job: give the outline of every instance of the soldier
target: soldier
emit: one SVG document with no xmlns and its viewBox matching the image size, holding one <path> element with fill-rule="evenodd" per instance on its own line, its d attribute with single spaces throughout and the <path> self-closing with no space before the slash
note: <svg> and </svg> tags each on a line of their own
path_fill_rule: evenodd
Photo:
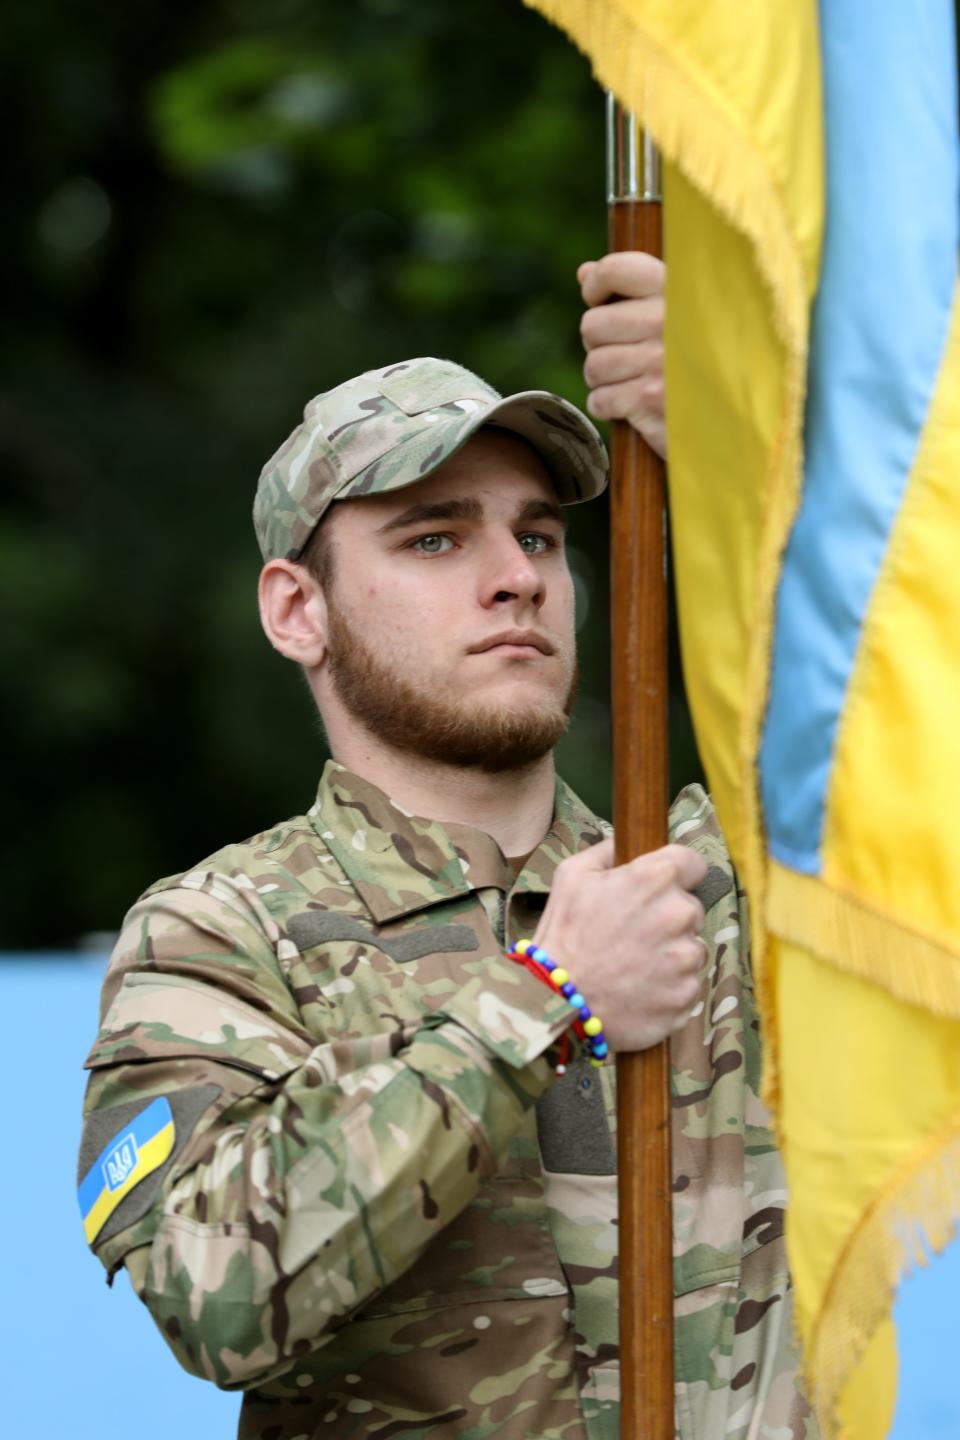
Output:
<svg viewBox="0 0 960 1440">
<path fill-rule="evenodd" d="M 253 516 L 264 559 L 259 607 L 269 641 L 304 670 L 333 753 L 311 809 L 150 888 L 129 913 L 106 978 L 85 1111 L 79 1194 L 87 1237 L 111 1276 L 122 1265 L 182 1365 L 228 1389 L 242 1389 L 241 1440 L 460 1435 L 611 1440 L 619 1434 L 613 1068 L 595 1065 L 605 1046 L 581 1024 L 592 1010 L 613 1050 L 641 1048 L 673 1036 L 678 1430 L 686 1440 L 768 1434 L 810 1438 L 814 1426 L 797 1386 L 782 1235 L 784 1180 L 757 1096 L 758 1059 L 742 900 L 706 794 L 692 786 L 674 804 L 667 847 L 617 867 L 608 830 L 555 775 L 553 758 L 576 688 L 572 582 L 563 551 L 567 507 L 601 492 L 607 470 L 602 443 L 589 421 L 560 397 L 534 390 L 505 398 L 452 362 L 421 358 L 365 373 L 316 398 L 261 474 Z M 617 281 L 621 330 L 588 336 L 595 408 L 624 406 L 641 425 L 657 425 L 658 305 L 643 256 L 630 268 L 604 261 L 581 274 L 589 306 Z M 530 937 L 581 991 L 570 1001 L 505 951 Z M 621 393 L 653 370 L 652 394 Z"/>
</svg>

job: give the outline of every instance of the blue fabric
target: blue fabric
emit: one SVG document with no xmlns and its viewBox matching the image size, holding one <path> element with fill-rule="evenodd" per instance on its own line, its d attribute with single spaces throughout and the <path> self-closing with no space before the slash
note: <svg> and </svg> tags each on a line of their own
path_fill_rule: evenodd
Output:
<svg viewBox="0 0 960 1440">
<path fill-rule="evenodd" d="M 954 1240 L 941 1255 L 930 1256 L 929 1263 L 907 1276 L 899 1286 L 894 1310 L 899 1364 L 897 1407 L 887 1440 L 956 1440 L 960 1432 L 960 1386 L 957 1375 L 957 1334 L 956 1317 L 957 1297 L 960 1292 L 960 1241 Z"/>
<path fill-rule="evenodd" d="M 805 430 L 806 472 L 801 505 L 785 554 L 776 606 L 771 688 L 760 757 L 761 788 L 770 852 L 780 861 L 805 873 L 818 873 L 825 804 L 836 731 L 865 615 L 906 485 L 943 351 L 955 282 L 960 221 L 958 206 L 957 92 L 954 5 L 950 0 L 870 0 L 828 0 L 820 14 L 825 102 L 827 217 L 820 287 L 813 312 Z"/>
</svg>

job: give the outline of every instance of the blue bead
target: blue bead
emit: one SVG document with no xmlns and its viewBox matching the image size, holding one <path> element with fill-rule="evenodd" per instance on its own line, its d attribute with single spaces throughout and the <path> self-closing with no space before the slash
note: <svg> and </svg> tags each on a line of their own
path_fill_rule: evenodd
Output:
<svg viewBox="0 0 960 1440">
<path fill-rule="evenodd" d="M 592 1046 L 592 1052 L 595 1058 L 600 1058 L 605 1057 L 608 1052 L 608 1047 L 606 1041 L 599 1041 L 595 1040 Z"/>
<path fill-rule="evenodd" d="M 566 981 L 560 988 L 560 993 L 569 1000 L 571 996 L 576 993 L 576 987 L 572 981 Z"/>
<path fill-rule="evenodd" d="M 541 964 L 546 964 L 549 958 L 543 950 L 539 946 L 534 946 L 528 952 L 529 957 L 536 963 Z M 550 968 L 554 968 L 551 964 Z"/>
<path fill-rule="evenodd" d="M 579 992 L 575 992 L 568 997 L 571 1006 L 579 1010 L 585 1003 L 584 997 Z"/>
<path fill-rule="evenodd" d="M 586 1021 L 592 1018 L 592 1012 L 588 1005 L 584 1004 L 580 1010 L 578 1018 L 582 1021 Z"/>
</svg>

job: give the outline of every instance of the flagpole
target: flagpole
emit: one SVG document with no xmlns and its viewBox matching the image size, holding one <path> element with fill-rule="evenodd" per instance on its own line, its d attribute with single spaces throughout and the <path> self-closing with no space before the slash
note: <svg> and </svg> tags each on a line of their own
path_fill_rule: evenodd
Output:
<svg viewBox="0 0 960 1440">
<path fill-rule="evenodd" d="M 667 839 L 667 620 L 665 570 L 665 500 L 663 464 L 629 423 L 617 420 L 611 427 L 611 579 L 614 818 L 618 864 L 665 844 Z M 674 1387 L 669 1042 L 639 1052 L 619 1055 L 617 1062 L 621 1431 L 622 1440 L 674 1440 Z M 658 153 L 632 113 L 607 94 L 607 147 L 609 242 L 612 251 L 639 250 L 662 256 L 660 165 Z"/>
</svg>

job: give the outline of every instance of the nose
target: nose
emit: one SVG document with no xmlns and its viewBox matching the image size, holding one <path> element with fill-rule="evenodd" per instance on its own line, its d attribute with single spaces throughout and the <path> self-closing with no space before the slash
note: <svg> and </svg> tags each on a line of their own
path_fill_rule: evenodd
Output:
<svg viewBox="0 0 960 1440">
<path fill-rule="evenodd" d="M 506 537 L 499 538 L 491 544 L 487 562 L 483 568 L 481 586 L 481 603 L 486 607 L 517 601 L 539 609 L 545 598 L 544 577 L 533 558 L 524 551 L 516 537 L 511 533 Z"/>
</svg>

